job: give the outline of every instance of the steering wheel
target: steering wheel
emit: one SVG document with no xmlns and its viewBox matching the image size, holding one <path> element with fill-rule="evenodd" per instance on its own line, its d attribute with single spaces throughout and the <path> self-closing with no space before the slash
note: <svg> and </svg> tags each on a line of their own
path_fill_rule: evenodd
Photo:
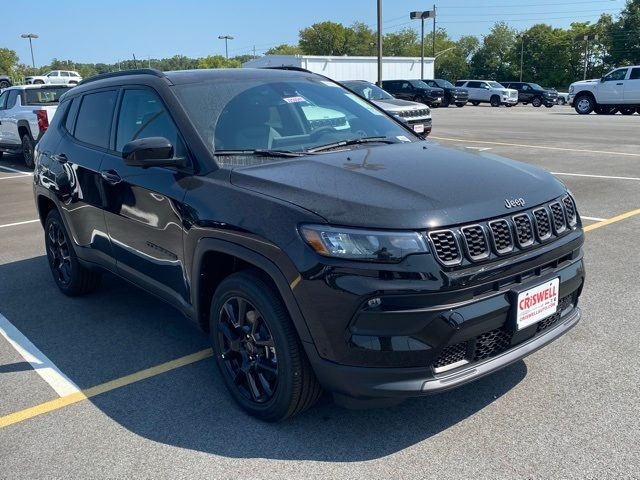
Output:
<svg viewBox="0 0 640 480">
<path fill-rule="evenodd" d="M 335 129 L 332 127 L 328 126 L 324 126 L 317 129 L 312 132 L 309 137 L 311 141 L 316 141 L 322 137 L 324 135 L 328 133 L 335 133 Z"/>
</svg>

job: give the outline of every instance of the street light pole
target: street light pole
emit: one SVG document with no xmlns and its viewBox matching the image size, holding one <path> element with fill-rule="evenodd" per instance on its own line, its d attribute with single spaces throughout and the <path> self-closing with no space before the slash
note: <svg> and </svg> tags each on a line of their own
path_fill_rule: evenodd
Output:
<svg viewBox="0 0 640 480">
<path fill-rule="evenodd" d="M 436 6 L 434 3 L 432 12 L 433 20 L 433 32 L 432 37 L 433 35 L 432 42 L 432 56 L 436 57 L 435 56 L 435 52 L 436 32 Z"/>
<path fill-rule="evenodd" d="M 224 39 L 225 41 L 225 56 L 228 60 L 228 40 L 233 40 L 234 38 L 233 36 L 227 35 L 221 35 L 217 38 L 220 39 Z"/>
<path fill-rule="evenodd" d="M 377 73 L 378 81 L 377 83 L 380 88 L 382 85 L 382 39 L 382 0 L 377 0 Z"/>
<path fill-rule="evenodd" d="M 421 19 L 421 73 L 420 78 L 424 80 L 424 19 L 427 18 L 434 17 L 434 40 L 435 38 L 435 10 L 433 11 L 418 11 L 410 12 L 410 19 Z M 435 58 L 435 39 L 433 45 L 433 55 Z"/>
<path fill-rule="evenodd" d="M 27 33 L 29 34 L 23 34 L 22 33 L 21 38 L 27 38 L 29 39 L 30 49 L 32 60 L 32 65 L 35 70 L 35 63 L 33 49 L 32 43 L 32 39 L 36 39 L 40 37 L 36 34 L 32 33 Z"/>
</svg>

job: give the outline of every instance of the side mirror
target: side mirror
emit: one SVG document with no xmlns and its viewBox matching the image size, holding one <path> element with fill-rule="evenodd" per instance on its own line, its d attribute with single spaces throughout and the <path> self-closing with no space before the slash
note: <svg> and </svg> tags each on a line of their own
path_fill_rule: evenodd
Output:
<svg viewBox="0 0 640 480">
<path fill-rule="evenodd" d="M 602 78 L 601 76 L 600 83 L 604 83 L 606 81 L 604 75 Z"/>
<path fill-rule="evenodd" d="M 173 158 L 174 154 L 174 147 L 165 137 L 149 137 L 147 138 L 137 139 L 127 143 L 123 146 L 122 156 L 126 164 L 130 166 L 146 167 L 157 166 L 177 165 L 179 161 Z"/>
</svg>

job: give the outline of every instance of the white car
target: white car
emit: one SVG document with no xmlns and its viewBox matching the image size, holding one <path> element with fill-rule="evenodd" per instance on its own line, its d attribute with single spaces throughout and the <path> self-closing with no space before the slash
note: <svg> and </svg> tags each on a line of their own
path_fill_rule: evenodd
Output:
<svg viewBox="0 0 640 480">
<path fill-rule="evenodd" d="M 518 91 L 514 89 L 506 88 L 501 84 L 495 81 L 485 80 L 458 80 L 455 84 L 456 87 L 462 87 L 469 91 L 469 102 L 473 105 L 478 105 L 481 103 L 489 103 L 494 107 L 498 107 L 501 105 L 512 106 L 518 104 Z"/>
<path fill-rule="evenodd" d="M 42 76 L 30 76 L 25 78 L 25 84 L 53 84 L 74 85 L 79 83 L 82 79 L 78 72 L 74 71 L 59 70 L 55 70 L 49 72 Z"/>
<path fill-rule="evenodd" d="M 23 85 L 6 88 L 0 95 L 0 159 L 5 153 L 22 154 L 27 167 L 34 168 L 34 146 L 47 129 L 57 109 L 60 96 L 72 87 L 65 85 Z"/>
<path fill-rule="evenodd" d="M 631 115 L 640 109 L 640 66 L 627 66 L 614 69 L 600 79 L 596 79 L 574 82 L 569 88 L 569 101 L 578 114 L 588 114 L 594 111 L 599 114 L 614 114 L 618 111 L 626 115 Z"/>
</svg>

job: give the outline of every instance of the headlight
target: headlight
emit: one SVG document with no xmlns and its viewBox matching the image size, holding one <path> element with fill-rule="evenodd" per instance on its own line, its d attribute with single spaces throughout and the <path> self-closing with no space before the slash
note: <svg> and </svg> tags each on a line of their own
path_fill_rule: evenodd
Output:
<svg viewBox="0 0 640 480">
<path fill-rule="evenodd" d="M 573 93 L 574 90 L 574 86 L 572 84 L 569 88 L 568 94 L 569 93 Z"/>
<path fill-rule="evenodd" d="M 416 232 L 373 231 L 369 230 L 355 229 L 317 225 L 306 225 L 299 228 L 302 236 L 309 245 L 318 253 L 323 256 L 347 259 L 387 262 L 398 261 L 410 254 L 428 252 L 428 248 L 423 236 Z"/>
</svg>

